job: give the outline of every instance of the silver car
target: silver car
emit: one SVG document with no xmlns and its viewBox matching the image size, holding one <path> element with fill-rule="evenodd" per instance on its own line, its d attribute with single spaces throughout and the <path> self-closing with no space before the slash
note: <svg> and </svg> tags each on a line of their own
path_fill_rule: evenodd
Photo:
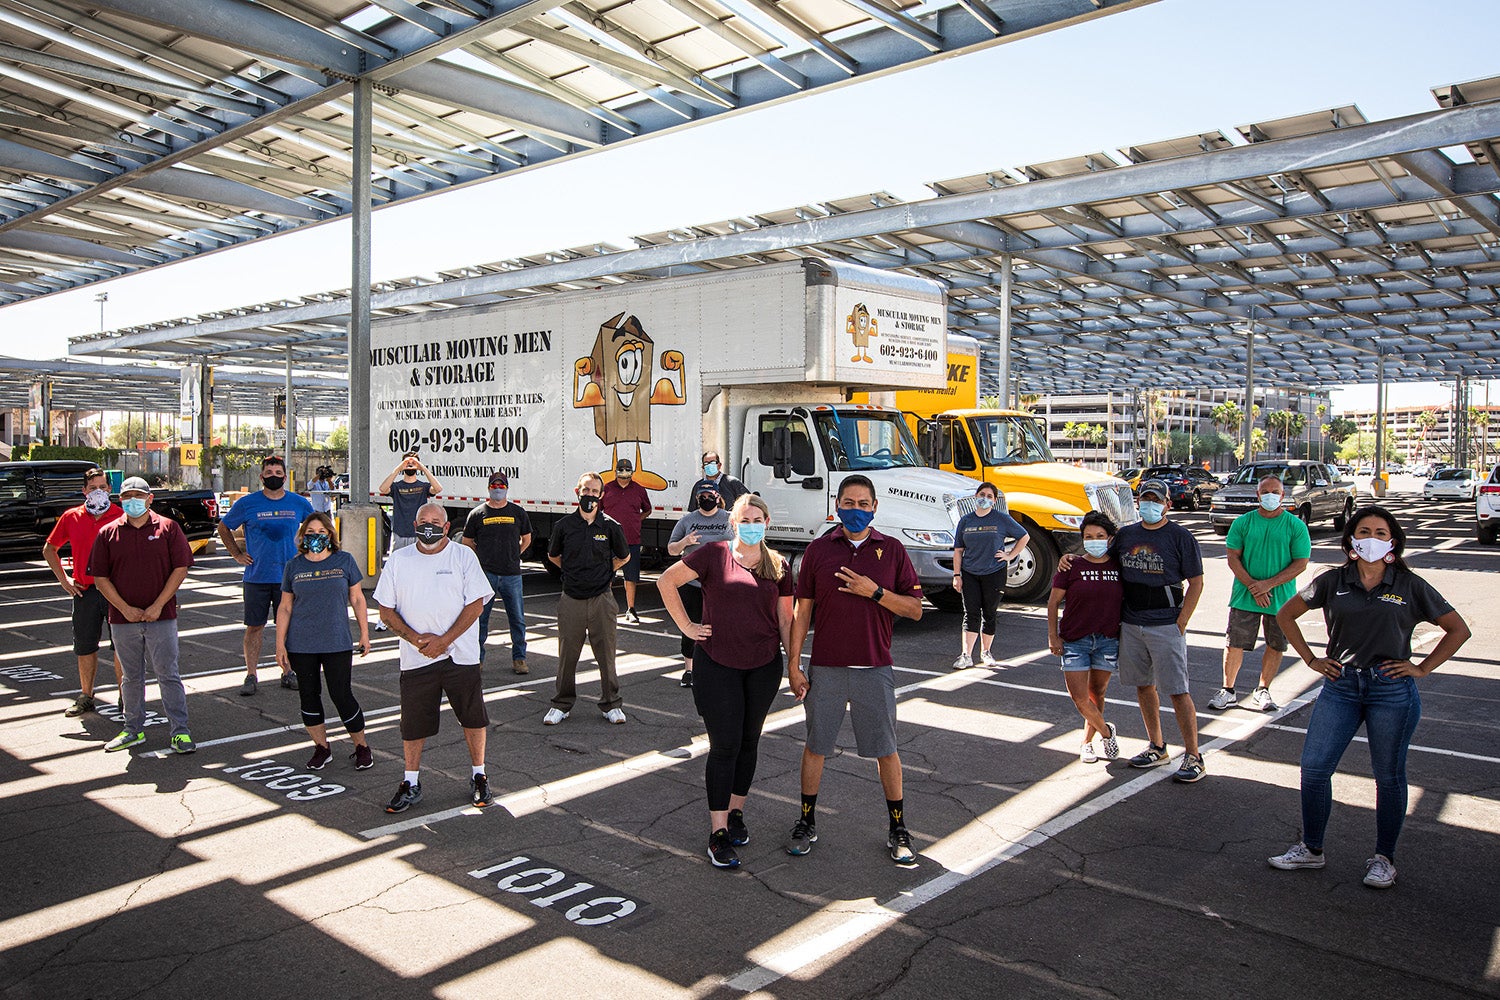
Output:
<svg viewBox="0 0 1500 1000">
<path fill-rule="evenodd" d="M 1214 494 L 1209 516 L 1212 526 L 1219 535 L 1226 535 L 1235 518 L 1258 507 L 1258 483 L 1269 475 L 1280 478 L 1284 487 L 1283 508 L 1293 512 L 1309 525 L 1329 519 L 1337 530 L 1342 530 L 1353 511 L 1355 502 L 1354 482 L 1344 479 L 1333 466 L 1307 460 L 1285 460 L 1253 463 L 1239 467 L 1226 486 Z"/>
</svg>

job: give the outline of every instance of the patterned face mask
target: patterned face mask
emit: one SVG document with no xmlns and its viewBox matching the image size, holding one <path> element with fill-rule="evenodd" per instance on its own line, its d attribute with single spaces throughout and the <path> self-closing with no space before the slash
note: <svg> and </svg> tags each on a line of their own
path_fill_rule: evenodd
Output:
<svg viewBox="0 0 1500 1000">
<path fill-rule="evenodd" d="M 324 533 L 310 533 L 304 536 L 305 545 L 308 551 L 315 554 L 323 552 L 329 548 L 330 540 L 329 536 Z"/>
<path fill-rule="evenodd" d="M 87 512 L 92 515 L 97 516 L 107 511 L 110 505 L 110 497 L 107 490 L 100 488 L 87 492 L 84 506 Z"/>
</svg>

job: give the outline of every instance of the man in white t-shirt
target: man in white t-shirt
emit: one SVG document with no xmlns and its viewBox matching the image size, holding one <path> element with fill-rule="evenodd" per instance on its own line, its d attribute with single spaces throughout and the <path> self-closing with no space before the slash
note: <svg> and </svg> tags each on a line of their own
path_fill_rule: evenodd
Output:
<svg viewBox="0 0 1500 1000">
<path fill-rule="evenodd" d="M 471 802 L 480 809 L 494 803 L 484 766 L 488 717 L 483 697 L 478 636 L 478 617 L 494 593 L 473 550 L 449 541 L 447 514 L 439 503 L 427 503 L 420 508 L 415 519 L 416 543 L 390 554 L 374 592 L 382 622 L 400 638 L 400 724 L 405 762 L 405 777 L 385 811 L 400 814 L 421 801 L 420 764 L 425 739 L 438 734 L 441 702 L 445 695 L 464 732 L 472 763 Z"/>
</svg>

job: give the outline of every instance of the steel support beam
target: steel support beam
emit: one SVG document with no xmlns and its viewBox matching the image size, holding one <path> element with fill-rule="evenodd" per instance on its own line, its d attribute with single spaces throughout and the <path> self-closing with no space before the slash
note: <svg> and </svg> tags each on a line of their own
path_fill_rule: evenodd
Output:
<svg viewBox="0 0 1500 1000">
<path fill-rule="evenodd" d="M 349 399 L 349 449 L 348 468 L 351 500 L 357 504 L 366 504 L 371 491 L 372 475 L 369 463 L 371 387 L 370 381 L 371 303 L 371 147 L 373 85 L 364 79 L 356 85 L 354 93 L 354 152 L 350 299 L 347 339 Z"/>
<path fill-rule="evenodd" d="M 1000 327 L 996 340 L 997 354 L 998 408 L 1005 409 L 1011 405 L 1012 328 L 1013 260 L 1011 254 L 1002 254 L 1001 259 L 1001 287 L 999 307 Z"/>
<path fill-rule="evenodd" d="M 1254 462 L 1253 436 L 1255 419 L 1254 414 L 1254 398 L 1255 378 L 1254 355 L 1255 323 L 1253 307 L 1246 330 L 1245 343 L 1243 426 L 1242 432 L 1244 463 Z"/>
</svg>

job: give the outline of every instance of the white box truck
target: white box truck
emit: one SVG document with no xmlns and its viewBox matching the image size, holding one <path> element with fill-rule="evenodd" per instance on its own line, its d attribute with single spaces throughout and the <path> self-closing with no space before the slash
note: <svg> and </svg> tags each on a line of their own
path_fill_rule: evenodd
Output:
<svg viewBox="0 0 1500 1000">
<path fill-rule="evenodd" d="M 664 550 L 673 526 L 687 508 L 705 448 L 718 450 L 728 470 L 765 499 L 772 510 L 771 543 L 795 558 L 810 540 L 833 527 L 837 486 L 850 473 L 867 475 L 878 491 L 877 527 L 906 544 L 928 593 L 950 594 L 953 530 L 960 515 L 972 509 L 975 480 L 927 467 L 898 409 L 848 401 L 853 392 L 942 387 L 947 381 L 946 311 L 942 287 L 928 280 L 839 263 L 800 261 L 681 277 L 632 281 L 378 321 L 372 326 L 371 391 L 374 414 L 370 461 L 375 477 L 394 467 L 402 453 L 415 447 L 442 485 L 453 525 L 486 496 L 487 478 L 497 468 L 509 475 L 511 498 L 530 512 L 539 558 L 555 521 L 575 508 L 575 480 L 588 469 L 611 477 L 618 458 L 630 458 L 659 511 L 643 525 L 643 546 Z"/>
</svg>

